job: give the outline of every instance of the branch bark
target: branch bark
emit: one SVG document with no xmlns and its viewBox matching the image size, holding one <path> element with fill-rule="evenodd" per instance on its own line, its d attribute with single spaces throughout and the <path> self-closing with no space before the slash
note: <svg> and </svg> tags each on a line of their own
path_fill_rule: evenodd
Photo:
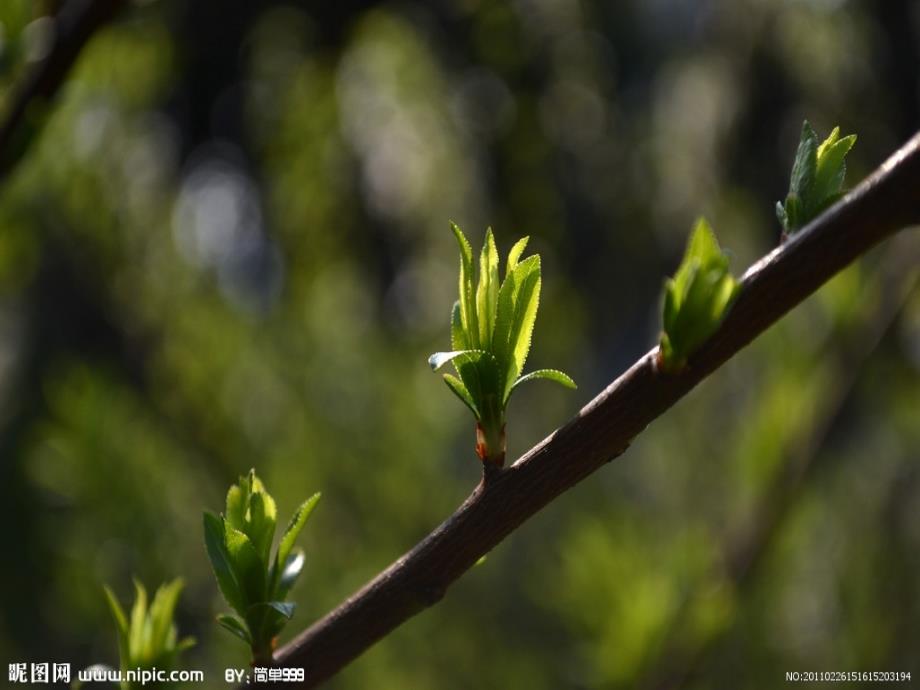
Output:
<svg viewBox="0 0 920 690">
<path fill-rule="evenodd" d="M 414 547 L 340 605 L 276 653 L 276 664 L 305 668 L 304 687 L 316 687 L 410 617 L 438 602 L 452 583 L 531 516 L 575 484 L 624 452 L 634 437 L 747 344 L 843 268 L 902 227 L 920 223 L 920 137 L 919 133 L 844 199 L 746 272 L 738 299 L 714 336 L 690 359 L 688 367 L 678 374 L 659 374 L 654 365 L 656 350 L 648 352 L 563 426 L 507 468 L 487 478 L 450 517 Z"/>
<path fill-rule="evenodd" d="M 95 32 L 114 17 L 118 10 L 126 4 L 125 0 L 70 0 L 52 20 L 54 24 L 54 36 L 46 57 L 34 65 L 8 98 L 9 105 L 0 125 L 0 179 L 4 178 L 24 154 L 32 138 L 27 135 L 28 121 L 34 110 L 42 110 L 48 106 L 59 89 L 83 48 Z"/>
</svg>

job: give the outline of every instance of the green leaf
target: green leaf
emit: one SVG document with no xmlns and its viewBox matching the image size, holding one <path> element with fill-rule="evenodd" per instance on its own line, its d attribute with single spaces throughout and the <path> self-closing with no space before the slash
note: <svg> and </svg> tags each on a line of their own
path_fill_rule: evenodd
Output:
<svg viewBox="0 0 920 690">
<path fill-rule="evenodd" d="M 850 135 L 842 139 L 836 140 L 829 144 L 834 134 L 839 133 L 839 126 L 834 132 L 830 138 L 819 147 L 817 155 L 817 169 L 813 187 L 813 192 L 816 204 L 815 215 L 839 198 L 843 185 L 846 171 L 845 157 L 852 148 L 856 141 L 856 135 Z"/>
<path fill-rule="evenodd" d="M 791 174 L 790 193 L 795 194 L 800 198 L 807 198 L 817 169 L 817 151 L 818 145 L 817 136 L 806 119 L 803 124 L 799 145 Z"/>
<path fill-rule="evenodd" d="M 305 555 L 303 549 L 299 548 L 295 548 L 287 558 L 283 569 L 281 572 L 276 589 L 273 595 L 273 599 L 283 600 L 295 583 L 301 572 L 305 561 Z"/>
<path fill-rule="evenodd" d="M 285 618 L 289 620 L 293 617 L 294 612 L 296 608 L 296 604 L 292 602 L 273 601 L 263 602 L 256 606 L 266 606 L 279 613 Z"/>
<path fill-rule="evenodd" d="M 509 275 L 517 265 L 529 241 L 529 236 L 525 236 L 517 241 L 513 246 L 508 255 L 505 276 Z"/>
<path fill-rule="evenodd" d="M 791 175 L 789 192 L 783 204 L 777 208 L 777 216 L 784 230 L 788 234 L 806 225 L 841 196 L 846 172 L 845 157 L 855 144 L 856 136 L 852 135 L 841 138 L 839 126 L 819 145 L 817 135 L 806 120 L 803 124 L 801 137 Z"/>
<path fill-rule="evenodd" d="M 479 327 L 479 343 L 486 345 L 491 341 L 492 333 L 494 328 L 499 286 L 499 260 L 498 253 L 491 228 L 489 228 L 481 251 L 479 277 L 476 299 L 477 315 Z"/>
<path fill-rule="evenodd" d="M 782 202 L 777 202 L 775 208 L 776 215 L 778 220 L 783 228 L 787 228 L 789 225 L 789 219 L 787 214 L 786 209 Z"/>
<path fill-rule="evenodd" d="M 443 379 L 452 392 L 468 407 L 477 419 L 479 419 L 480 414 L 476 407 L 476 404 L 469 392 L 461 380 L 450 374 L 444 374 Z"/>
<path fill-rule="evenodd" d="M 150 607 L 149 614 L 151 624 L 150 651 L 152 656 L 156 656 L 158 650 L 165 650 L 172 646 L 169 642 L 170 636 L 175 637 L 175 629 L 173 621 L 175 608 L 184 585 L 182 578 L 177 578 L 172 581 L 161 586 L 156 592 Z"/>
<path fill-rule="evenodd" d="M 728 269 L 728 258 L 722 253 L 711 227 L 701 218 L 695 225 L 690 237 L 684 257 L 674 277 L 665 282 L 663 306 L 663 331 L 659 345 L 660 360 L 665 370 L 676 371 L 683 367 L 687 359 L 716 329 L 736 296 L 738 285 Z"/>
<path fill-rule="evenodd" d="M 452 309 L 451 316 L 451 347 L 455 350 L 464 350 L 469 348 L 469 343 L 464 330 L 462 320 L 460 302 L 456 301 Z"/>
<path fill-rule="evenodd" d="M 297 509 L 289 522 L 281 539 L 276 556 L 275 567 L 276 573 L 278 570 L 278 564 L 286 564 L 298 536 L 304 525 L 314 510 L 321 497 L 321 493 L 317 493 L 308 499 Z"/>
<path fill-rule="evenodd" d="M 231 485 L 227 493 L 225 518 L 231 526 L 241 531 L 245 530 L 246 524 L 246 517 L 249 507 L 249 500 L 251 493 L 251 476 L 240 476 L 238 484 Z"/>
<path fill-rule="evenodd" d="M 266 569 L 255 547 L 249 537 L 243 532 L 225 524 L 225 543 L 231 566 L 235 574 L 247 606 L 264 599 L 266 592 Z"/>
<path fill-rule="evenodd" d="M 513 317 L 508 341 L 511 355 L 508 363 L 504 385 L 503 401 L 506 401 L 510 394 L 511 386 L 523 369 L 531 346 L 532 335 L 538 310 L 541 282 L 539 257 L 535 255 L 534 267 L 525 274 L 515 300 Z M 522 267 L 528 264 L 529 259 L 519 265 Z"/>
<path fill-rule="evenodd" d="M 150 631 L 147 616 L 147 594 L 145 588 L 136 578 L 134 582 L 136 595 L 134 604 L 130 615 L 128 644 L 130 658 L 135 659 L 143 656 L 150 635 Z"/>
<path fill-rule="evenodd" d="M 117 627 L 117 635 L 120 661 L 123 668 L 127 668 L 129 658 L 129 648 L 128 644 L 129 632 L 128 620 L 123 609 L 112 591 L 108 586 L 103 586 L 105 595 Z"/>
<path fill-rule="evenodd" d="M 524 363 L 515 361 L 515 348 L 522 324 L 522 307 L 533 295 L 535 287 L 538 301 L 540 269 L 539 256 L 533 255 L 516 265 L 512 271 L 507 274 L 499 292 L 496 324 L 492 342 L 492 351 L 496 359 L 502 379 L 503 397 L 521 371 Z"/>
<path fill-rule="evenodd" d="M 103 589 L 109 606 L 116 624 L 119 634 L 127 638 L 128 634 L 128 622 L 123 609 L 110 588 L 104 584 Z"/>
<path fill-rule="evenodd" d="M 244 622 L 235 616 L 226 614 L 221 614 L 216 617 L 217 623 L 234 635 L 250 645 L 252 644 L 252 638 L 250 633 Z"/>
<path fill-rule="evenodd" d="M 490 405 L 489 401 L 500 397 L 500 376 L 496 360 L 491 353 L 481 350 L 472 350 L 461 353 L 452 360 L 461 381 L 474 402 L 474 408 L 480 412 L 480 418 L 486 415 Z"/>
<path fill-rule="evenodd" d="M 470 347 L 478 347 L 478 324 L 475 305 L 475 298 L 473 290 L 473 280 L 472 251 L 471 246 L 459 227 L 454 223 L 450 224 L 459 246 L 461 255 L 459 285 L 459 298 L 461 310 L 461 317 L 463 329 L 466 334 L 466 339 Z"/>
<path fill-rule="evenodd" d="M 469 353 L 482 352 L 481 350 L 457 350 L 457 351 L 433 353 L 428 360 L 429 365 L 433 371 L 436 371 L 449 362 L 458 357 Z"/>
<path fill-rule="evenodd" d="M 250 538 L 266 570 L 270 564 L 270 553 L 276 527 L 277 511 L 273 498 L 266 491 L 262 490 L 252 494 L 250 502 L 250 523 L 246 533 Z"/>
<path fill-rule="evenodd" d="M 571 389 L 578 388 L 573 379 L 563 372 L 553 369 L 541 369 L 530 373 L 517 379 L 513 384 L 511 388 L 512 393 L 519 385 L 532 380 L 543 379 L 553 381 Z"/>
<path fill-rule="evenodd" d="M 204 512 L 204 529 L 207 552 L 221 592 L 229 605 L 242 616 L 247 608 L 242 587 L 238 579 L 225 543 L 224 528 L 224 520 L 210 512 Z"/>
<path fill-rule="evenodd" d="M 480 455 L 487 454 L 490 461 L 500 463 L 505 445 L 505 407 L 512 388 L 522 371 L 529 354 L 539 301 L 541 282 L 540 258 L 536 255 L 520 260 L 528 242 L 527 236 L 518 240 L 508 254 L 504 279 L 499 281 L 500 258 L 491 228 L 487 230 L 479 260 L 478 282 L 475 296 L 471 299 L 472 251 L 468 241 L 456 225 L 451 224 L 461 252 L 460 281 L 460 300 L 454 304 L 451 315 L 451 351 L 435 353 L 429 357 L 429 364 L 434 371 L 452 361 L 458 376 L 444 375 L 446 386 L 471 410 L 477 420 L 477 451 Z"/>
</svg>

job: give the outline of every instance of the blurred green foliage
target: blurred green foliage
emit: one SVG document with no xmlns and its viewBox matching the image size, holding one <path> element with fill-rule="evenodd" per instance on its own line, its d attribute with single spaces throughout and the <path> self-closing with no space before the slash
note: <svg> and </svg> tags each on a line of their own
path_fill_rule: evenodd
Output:
<svg viewBox="0 0 920 690">
<path fill-rule="evenodd" d="M 183 585 L 180 577 L 159 587 L 149 605 L 146 589 L 135 579 L 135 600 L 128 617 L 111 589 L 105 586 L 105 594 L 116 625 L 121 673 L 131 670 L 150 670 L 157 669 L 165 671 L 177 668 L 179 654 L 195 645 L 194 637 L 179 638 L 173 617 Z M 125 680 L 120 683 L 123 690 L 135 690 L 145 685 L 139 680 L 132 682 Z"/>
<path fill-rule="evenodd" d="M 292 5 L 163 1 L 135 4 L 89 42 L 41 134 L 0 190 L 0 517 L 12 529 L 0 575 L 0 647 L 10 662 L 48 658 L 83 666 L 111 655 L 111 624 L 98 592 L 102 582 L 163 581 L 181 572 L 187 591 L 176 611 L 178 627 L 200 640 L 181 665 L 207 670 L 208 687 L 224 687 L 222 669 L 246 663 L 212 618 L 223 606 L 201 543 L 200 510 L 220 504 L 227 483 L 254 466 L 282 506 L 322 489 L 325 504 L 303 536 L 310 586 L 293 590 L 298 628 L 329 610 L 434 528 L 476 486 L 480 470 L 470 458 L 468 419 L 423 361 L 443 343 L 446 311 L 456 297 L 455 249 L 443 239 L 446 219 L 530 237 L 546 279 L 530 362 L 565 367 L 581 385 L 577 395 L 534 385 L 509 409 L 509 460 L 532 446 L 653 345 L 660 327 L 660 281 L 677 265 L 693 217 L 718 218 L 719 238 L 737 272 L 776 245 L 780 232 L 771 203 L 787 190 L 789 162 L 806 115 L 821 132 L 837 121 L 861 138 L 848 160 L 852 184 L 881 162 L 919 123 L 915 11 L 909 0 L 691 3 L 460 0 L 438 3 Z M 916 669 L 920 637 L 920 425 L 920 294 L 902 279 L 917 263 L 917 245 L 906 236 L 896 250 L 873 252 L 802 305 L 641 435 L 628 453 L 525 524 L 430 610 L 387 637 L 330 683 L 332 688 L 634 688 L 685 675 L 684 687 L 773 687 L 792 669 Z M 1 2 L 0 100 L 29 68 L 25 29 L 52 4 Z"/>
</svg>

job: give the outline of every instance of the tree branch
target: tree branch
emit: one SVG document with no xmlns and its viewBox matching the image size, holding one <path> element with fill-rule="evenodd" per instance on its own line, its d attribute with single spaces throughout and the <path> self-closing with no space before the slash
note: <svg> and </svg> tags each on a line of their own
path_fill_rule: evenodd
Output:
<svg viewBox="0 0 920 690">
<path fill-rule="evenodd" d="M 655 349 L 646 354 L 567 423 L 507 468 L 480 484 L 458 510 L 423 540 L 329 614 L 311 626 L 275 655 L 277 664 L 305 668 L 305 687 L 313 687 L 331 676 L 404 621 L 440 600 L 450 585 L 522 523 L 562 493 L 625 451 L 633 438 L 707 376 L 848 264 L 902 227 L 920 222 L 920 133 L 844 199 L 746 272 L 738 299 L 714 336 L 690 360 L 688 367 L 678 374 L 662 374 L 654 369 Z"/>
<path fill-rule="evenodd" d="M 0 179 L 6 176 L 25 152 L 32 138 L 28 134 L 28 122 L 34 111 L 43 111 L 51 101 L 59 89 L 84 46 L 98 29 L 110 20 L 124 4 L 126 0 L 70 0 L 54 18 L 54 35 L 47 56 L 35 65 L 31 69 L 9 97 L 7 110 L 0 124 Z"/>
</svg>

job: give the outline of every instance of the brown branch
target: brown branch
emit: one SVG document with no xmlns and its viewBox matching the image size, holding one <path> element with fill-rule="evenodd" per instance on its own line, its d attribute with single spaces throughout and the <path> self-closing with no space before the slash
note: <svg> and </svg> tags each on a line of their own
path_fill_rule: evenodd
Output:
<svg viewBox="0 0 920 690">
<path fill-rule="evenodd" d="M 504 470 L 480 484 L 457 511 L 417 545 L 326 616 L 307 629 L 275 655 L 277 664 L 305 668 L 305 687 L 313 687 L 328 678 L 407 619 L 439 601 L 452 583 L 526 520 L 553 499 L 625 451 L 634 437 L 723 363 L 848 264 L 902 227 L 920 222 L 920 134 L 916 136 L 875 172 L 829 211 L 749 269 L 742 280 L 742 292 L 715 335 L 690 360 L 688 367 L 679 374 L 660 374 L 654 367 L 655 349 L 645 355 L 567 423 Z"/>
<path fill-rule="evenodd" d="M 29 135 L 30 121 L 33 117 L 40 120 L 59 89 L 84 46 L 98 29 L 113 18 L 119 9 L 125 5 L 125 0 L 69 0 L 58 14 L 53 17 L 54 35 L 46 56 L 32 67 L 9 97 L 7 109 L 0 124 L 0 179 L 6 176 L 25 152 L 33 137 Z"/>
</svg>

